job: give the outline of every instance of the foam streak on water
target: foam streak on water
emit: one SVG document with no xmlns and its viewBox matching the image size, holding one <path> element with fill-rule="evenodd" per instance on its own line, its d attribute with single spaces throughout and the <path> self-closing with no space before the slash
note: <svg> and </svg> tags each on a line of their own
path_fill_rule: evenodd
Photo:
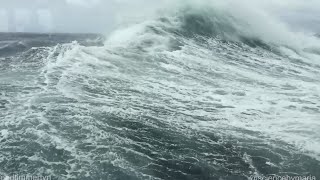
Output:
<svg viewBox="0 0 320 180">
<path fill-rule="evenodd" d="M 217 27 L 228 27 L 216 21 L 208 21 L 208 17 L 195 13 L 149 21 L 115 32 L 103 46 L 85 46 L 76 42 L 33 48 L 0 59 L 0 119 L 0 173 L 7 175 L 14 173 L 50 175 L 54 178 L 73 179 L 246 179 L 252 175 L 313 175 L 319 177 L 320 143 L 320 67 L 319 54 L 293 47 L 266 42 L 262 40 L 241 35 L 235 37 L 225 34 L 221 34 Z M 200 24 L 189 24 L 196 21 Z M 211 24 L 216 27 L 210 30 Z"/>
</svg>

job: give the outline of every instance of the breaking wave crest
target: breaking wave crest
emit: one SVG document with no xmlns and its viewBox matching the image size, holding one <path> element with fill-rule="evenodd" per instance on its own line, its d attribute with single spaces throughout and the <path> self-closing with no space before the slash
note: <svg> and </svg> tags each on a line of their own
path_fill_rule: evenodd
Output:
<svg viewBox="0 0 320 180">
<path fill-rule="evenodd" d="M 128 25 L 115 31 L 108 37 L 103 46 L 85 46 L 76 42 L 59 44 L 53 47 L 38 47 L 22 53 L 18 56 L 0 60 L 1 77 L 0 96 L 0 117 L 4 117 L 0 122 L 0 136 L 3 149 L 0 158 L 9 163 L 0 164 L 1 173 L 9 174 L 18 166 L 20 173 L 48 174 L 63 179 L 220 179 L 246 179 L 253 175 L 314 175 L 319 178 L 320 142 L 320 125 L 319 121 L 320 109 L 320 65 L 318 52 L 319 42 L 315 37 L 291 32 L 282 24 L 262 12 L 253 11 L 239 4 L 222 3 L 218 4 L 189 1 L 183 5 L 176 3 L 155 16 L 149 16 L 141 22 Z M 22 148 L 15 144 L 23 144 Z"/>
<path fill-rule="evenodd" d="M 251 7 L 245 2 L 240 3 L 230 0 L 223 3 L 212 0 L 200 1 L 202 2 L 193 1 L 189 1 L 182 3 L 169 3 L 168 8 L 155 15 L 151 16 L 152 19 L 148 16 L 145 21 L 132 25 L 127 28 L 118 30 L 111 35 L 111 39 L 116 40 L 112 43 L 116 43 L 124 38 L 126 42 L 136 41 L 136 35 L 145 37 L 147 33 L 163 38 L 170 38 L 175 39 L 179 37 L 184 39 L 191 38 L 202 40 L 210 38 L 217 38 L 226 41 L 236 43 L 243 43 L 252 47 L 261 47 L 270 50 L 276 50 L 277 47 L 282 46 L 286 47 L 298 52 L 319 49 L 320 40 L 314 36 L 309 35 L 302 32 L 293 32 L 282 22 L 257 7 Z M 124 34 L 116 35 L 120 31 L 125 31 Z"/>
</svg>

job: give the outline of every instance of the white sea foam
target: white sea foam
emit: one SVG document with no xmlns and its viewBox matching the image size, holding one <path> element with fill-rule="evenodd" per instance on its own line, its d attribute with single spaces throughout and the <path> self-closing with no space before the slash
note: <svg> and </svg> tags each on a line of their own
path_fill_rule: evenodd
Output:
<svg viewBox="0 0 320 180">
<path fill-rule="evenodd" d="M 16 96 L 12 98 L 4 119 L 0 124 L 4 127 L 19 127 L 19 133 L 37 137 L 34 141 L 47 149 L 61 150 L 68 159 L 57 164 L 67 166 L 65 178 L 76 178 L 76 173 L 84 173 L 88 176 L 99 170 L 101 164 L 106 163 L 141 177 L 152 177 L 139 171 L 142 168 L 129 161 L 125 156 L 132 155 L 148 162 L 155 158 L 129 147 L 137 146 L 151 151 L 154 145 L 149 143 L 153 137 L 144 137 L 149 131 L 144 126 L 158 130 L 166 129 L 189 138 L 195 134 L 198 139 L 201 133 L 209 132 L 222 138 L 217 142 L 204 139 L 206 143 L 218 145 L 231 140 L 264 142 L 266 147 L 278 146 L 294 153 L 303 153 L 320 160 L 320 124 L 319 120 L 320 108 L 319 63 L 316 59 L 318 55 L 303 50 L 307 47 L 317 48 L 317 40 L 303 34 L 301 36 L 289 31 L 284 25 L 263 13 L 253 17 L 255 11 L 244 12 L 248 9 L 240 5 L 237 11 L 231 11 L 234 7 L 225 2 L 214 7 L 225 15 L 230 14 L 248 23 L 251 28 L 236 27 L 245 35 L 249 34 L 261 38 L 264 42 L 276 45 L 276 52 L 258 46 L 254 48 L 239 42 L 227 42 L 218 37 L 202 38 L 200 44 L 196 36 L 186 37 L 172 30 L 180 30 L 182 22 L 171 14 L 165 17 L 167 21 L 150 20 L 120 29 L 111 34 L 103 47 L 84 47 L 75 42 L 46 49 L 48 56 L 43 61 L 43 67 L 30 76 L 33 81 L 25 81 L 23 75 L 16 80 L 21 86 L 37 88 L 33 91 L 16 92 Z M 38 151 L 29 160 L 43 163 L 50 166 L 58 163 L 46 160 Z M 242 158 L 245 163 L 249 164 L 254 173 L 259 174 L 251 156 L 245 153 Z M 10 129 L 0 131 L 2 140 L 11 137 Z M 192 0 L 191 4 L 201 9 L 205 5 Z M 136 140 L 128 136 L 137 132 L 142 139 Z M 276 162 L 266 161 L 266 165 L 279 166 Z M 156 28 L 160 33 L 150 32 L 150 27 Z M 139 127 L 126 127 L 127 123 L 131 123 Z M 172 48 L 172 42 L 178 42 L 178 47 Z M 266 19 L 265 23 L 261 23 L 260 18 Z M 286 144 L 295 147 L 286 149 Z M 160 156 L 158 160 L 167 160 Z"/>
</svg>

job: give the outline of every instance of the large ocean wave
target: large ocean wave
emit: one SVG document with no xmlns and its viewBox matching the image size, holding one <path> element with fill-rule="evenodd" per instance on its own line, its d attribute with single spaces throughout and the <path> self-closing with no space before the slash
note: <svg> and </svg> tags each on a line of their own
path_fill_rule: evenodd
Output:
<svg viewBox="0 0 320 180">
<path fill-rule="evenodd" d="M 103 46 L 85 46 L 76 42 L 59 44 L 52 47 L 36 47 L 9 58 L 1 59 L 1 85 L 0 104 L 1 112 L 0 131 L 2 146 L 0 157 L 4 163 L 0 164 L 1 172 L 8 175 L 13 172 L 51 175 L 65 179 L 246 179 L 253 175 L 311 175 L 319 177 L 320 143 L 320 105 L 320 72 L 319 39 L 302 33 L 291 32 L 285 25 L 263 12 L 238 4 L 188 1 L 182 5 L 177 3 L 155 15 L 146 17 L 141 21 L 121 27 L 109 35 Z"/>
</svg>

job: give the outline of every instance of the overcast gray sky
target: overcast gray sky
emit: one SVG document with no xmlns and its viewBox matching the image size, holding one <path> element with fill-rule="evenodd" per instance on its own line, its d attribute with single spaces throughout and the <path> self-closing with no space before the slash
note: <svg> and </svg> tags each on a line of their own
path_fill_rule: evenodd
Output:
<svg viewBox="0 0 320 180">
<path fill-rule="evenodd" d="M 81 32 L 106 33 L 112 30 L 116 24 L 121 13 L 128 13 L 128 11 L 136 11 L 133 14 L 138 12 L 143 13 L 153 4 L 155 5 L 161 1 L 169 1 L 167 0 L 82 0 L 0 0 L 0 31 L 41 32 Z M 247 0 L 251 3 L 255 3 L 284 20 L 295 28 L 311 30 L 316 32 L 320 32 L 320 0 L 270 0 L 266 1 L 260 0 Z"/>
</svg>

